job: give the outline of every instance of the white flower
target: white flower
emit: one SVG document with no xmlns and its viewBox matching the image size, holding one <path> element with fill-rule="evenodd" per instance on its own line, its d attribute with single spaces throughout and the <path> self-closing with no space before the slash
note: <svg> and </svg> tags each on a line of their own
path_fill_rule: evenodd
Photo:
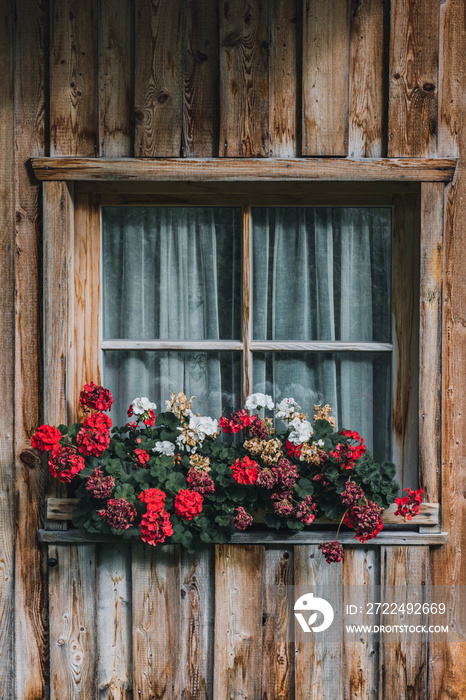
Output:
<svg viewBox="0 0 466 700">
<path fill-rule="evenodd" d="M 297 413 L 302 409 L 296 402 L 293 398 L 284 398 L 281 402 L 277 404 L 276 409 L 276 413 L 277 417 L 285 419 L 289 417 L 292 413 Z"/>
<path fill-rule="evenodd" d="M 141 415 L 148 412 L 150 410 L 155 411 L 156 407 L 156 404 L 149 401 L 148 397 L 138 397 L 133 400 L 132 405 L 133 415 Z"/>
<path fill-rule="evenodd" d="M 319 439 L 316 443 L 317 446 L 319 447 L 323 447 L 324 445 L 324 441 L 321 439 Z"/>
<path fill-rule="evenodd" d="M 203 441 L 206 436 L 211 436 L 215 434 L 218 429 L 218 425 L 217 420 L 212 418 L 208 416 L 201 416 L 191 415 L 189 423 L 189 429 L 195 433 L 199 437 L 199 441 Z"/>
<path fill-rule="evenodd" d="M 271 396 L 261 393 L 256 393 L 248 396 L 245 403 L 245 408 L 248 410 L 253 410 L 257 408 L 266 408 L 270 410 L 274 409 L 274 404 Z"/>
<path fill-rule="evenodd" d="M 293 445 L 297 446 L 303 443 L 308 441 L 313 432 L 312 426 L 310 422 L 306 420 L 301 420 L 298 416 L 290 422 L 289 427 L 292 429 L 288 437 L 288 439 Z"/>
<path fill-rule="evenodd" d="M 164 440 L 166 441 L 157 441 L 152 451 L 160 453 L 169 456 L 174 456 L 175 452 L 175 446 L 172 442 Z"/>
</svg>

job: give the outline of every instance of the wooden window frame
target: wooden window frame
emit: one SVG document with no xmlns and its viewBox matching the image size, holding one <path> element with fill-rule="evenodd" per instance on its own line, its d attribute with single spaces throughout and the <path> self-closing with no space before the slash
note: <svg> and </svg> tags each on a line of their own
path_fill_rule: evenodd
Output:
<svg viewBox="0 0 466 700">
<path fill-rule="evenodd" d="M 100 228 L 100 204 L 110 204 L 117 197 L 120 203 L 160 204 L 183 203 L 182 191 L 189 191 L 190 202 L 217 188 L 219 179 L 230 180 L 229 162 L 220 164 L 221 170 L 210 170 L 208 177 L 193 178 L 192 164 L 182 163 L 188 176 L 175 178 L 167 175 L 167 163 L 136 163 L 145 170 L 142 177 L 128 177 L 128 165 L 125 161 L 126 172 L 111 167 L 111 163 L 96 163 L 97 159 L 35 159 L 34 172 L 43 180 L 44 206 L 44 336 L 47 340 L 44 355 L 44 416 L 47 423 L 60 423 L 76 414 L 77 390 L 85 377 L 99 377 L 99 360 L 86 338 L 98 331 L 99 316 L 89 299 L 95 299 L 100 285 L 100 277 L 91 271 L 98 252 L 92 242 L 101 239 L 95 236 L 96 227 Z M 453 176 L 455 162 L 451 159 L 436 161 L 402 159 L 402 164 L 386 159 L 365 163 L 359 177 L 349 176 L 354 164 L 345 159 L 334 159 L 312 178 L 295 171 L 289 179 L 313 183 L 313 201 L 306 200 L 307 205 L 315 205 L 320 198 L 327 206 L 369 204 L 382 206 L 388 192 L 405 197 L 411 182 L 420 182 L 419 217 L 420 224 L 419 379 L 419 480 L 424 489 L 428 503 L 418 532 L 386 532 L 377 538 L 379 544 L 438 544 L 447 540 L 439 525 L 438 506 L 440 491 L 441 448 L 440 441 L 441 393 L 443 199 L 445 185 Z M 281 536 L 270 533 L 242 533 L 235 536 L 237 542 L 317 542 L 329 534 L 316 531 Z M 231 195 L 232 187 L 247 192 L 250 201 L 252 190 L 264 187 L 246 174 L 243 181 L 225 187 L 225 196 Z M 79 533 L 45 533 L 45 542 L 61 536 L 66 541 L 89 541 Z M 263 178 L 285 191 L 285 185 L 281 186 L 283 164 L 281 160 L 277 177 Z M 49 519 L 46 524 L 50 530 L 65 529 L 67 523 Z M 278 203 L 276 191 L 253 204 Z M 53 483 L 48 494 L 52 497 L 62 496 L 59 485 Z M 236 167 L 254 167 L 243 160 Z M 373 173 L 372 181 L 367 182 L 368 169 Z M 302 167 L 294 161 L 289 167 Z M 406 381 L 406 375 L 396 381 Z M 72 170 L 69 160 L 75 161 Z M 178 166 L 171 161 L 171 168 Z"/>
</svg>

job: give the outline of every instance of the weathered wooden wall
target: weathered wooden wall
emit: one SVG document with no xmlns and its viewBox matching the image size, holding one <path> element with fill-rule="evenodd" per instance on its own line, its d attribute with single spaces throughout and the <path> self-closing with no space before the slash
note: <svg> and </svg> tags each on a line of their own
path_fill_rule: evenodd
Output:
<svg viewBox="0 0 466 700">
<path fill-rule="evenodd" d="M 209 687 L 216 687 L 215 700 L 241 696 L 271 698 L 409 698 L 466 698 L 466 648 L 453 631 L 448 645 L 431 642 L 428 649 L 378 649 L 370 638 L 357 651 L 343 647 L 333 655 L 316 646 L 311 666 L 301 652 L 290 655 L 281 636 L 287 609 L 270 611 L 261 581 L 325 576 L 311 546 L 296 550 L 226 547 L 202 560 L 166 553 L 173 565 L 158 566 L 147 552 L 110 551 L 88 544 L 59 549 L 60 566 L 49 572 L 51 629 L 49 652 L 47 574 L 36 534 L 43 521 L 44 472 L 28 449 L 30 436 L 42 417 L 42 218 L 40 189 L 26 163 L 32 155 L 211 157 L 404 157 L 459 157 L 458 173 L 446 192 L 443 245 L 429 208 L 442 190 L 425 190 L 424 224 L 430 227 L 432 281 L 437 281 L 436 296 L 427 302 L 442 309 L 443 348 L 434 354 L 434 363 L 442 362 L 441 482 L 426 483 L 431 501 L 441 496 L 443 528 L 449 532 L 449 544 L 437 548 L 353 550 L 338 575 L 345 579 L 421 581 L 423 569 L 434 584 L 465 584 L 466 518 L 465 485 L 466 441 L 466 268 L 466 4 L 461 0 L 80 0 L 2 0 L 0 11 L 0 111 L 0 364 L 2 368 L 0 446 L 0 698 L 36 700 L 51 692 L 55 698 L 209 697 Z M 176 630 L 167 611 L 167 590 L 179 591 Z M 428 444 L 422 458 L 437 459 L 438 445 Z M 216 625 L 226 635 L 213 639 L 214 590 Z M 107 641 L 95 657 L 95 633 Z M 219 605 L 233 613 L 228 630 Z M 428 420 L 440 421 L 439 404 Z M 121 626 L 114 629 L 108 607 Z M 138 629 L 130 641 L 129 624 Z M 162 645 L 160 630 L 168 634 Z"/>
</svg>

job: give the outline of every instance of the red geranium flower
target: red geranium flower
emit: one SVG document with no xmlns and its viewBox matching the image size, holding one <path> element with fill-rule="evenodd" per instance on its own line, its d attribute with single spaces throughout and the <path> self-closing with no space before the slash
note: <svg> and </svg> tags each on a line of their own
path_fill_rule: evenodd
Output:
<svg viewBox="0 0 466 700">
<path fill-rule="evenodd" d="M 113 403 L 113 398 L 110 391 L 101 386 L 96 386 L 93 381 L 88 384 L 85 384 L 83 389 L 80 394 L 80 404 L 85 409 L 95 409 L 99 411 L 104 411 L 111 410 L 111 406 Z"/>
<path fill-rule="evenodd" d="M 84 469 L 85 465 L 85 461 L 81 456 L 77 455 L 71 447 L 61 447 L 52 457 L 49 461 L 48 465 L 50 473 L 64 483 L 71 482 L 75 475 Z"/>
<path fill-rule="evenodd" d="M 143 419 L 143 423 L 147 426 L 153 427 L 155 424 L 155 415 L 153 411 L 149 409 L 147 412 L 148 413 L 148 417 L 144 420 Z"/>
<path fill-rule="evenodd" d="M 240 409 L 231 415 L 229 419 L 222 417 L 219 420 L 219 424 L 225 434 L 234 434 L 238 432 L 252 423 L 253 419 L 249 415 L 244 409 Z"/>
<path fill-rule="evenodd" d="M 287 439 L 285 443 L 285 448 L 287 453 L 290 458 L 296 457 L 296 459 L 300 459 L 301 449 L 301 445 L 296 446 L 294 445 Z"/>
<path fill-rule="evenodd" d="M 142 516 L 141 525 L 141 540 L 153 546 L 159 543 L 163 543 L 165 539 L 173 534 L 173 528 L 168 513 L 164 510 L 157 511 L 148 507 L 147 512 Z"/>
<path fill-rule="evenodd" d="M 241 460 L 238 458 L 230 468 L 233 473 L 233 478 L 240 484 L 254 484 L 257 480 L 259 472 L 259 467 L 257 463 L 246 456 Z"/>
<path fill-rule="evenodd" d="M 395 501 L 398 507 L 395 515 L 403 515 L 407 520 L 411 520 L 413 516 L 418 515 L 422 501 L 423 488 L 415 490 L 407 489 L 402 490 L 409 493 L 404 497 L 399 497 L 395 499 Z"/>
<path fill-rule="evenodd" d="M 62 436 L 58 429 L 52 426 L 46 425 L 41 425 L 31 439 L 31 446 L 41 452 L 51 451 L 54 455 L 59 451 L 59 443 Z"/>
<path fill-rule="evenodd" d="M 147 504 L 148 509 L 156 511 L 160 511 L 164 508 L 166 496 L 166 493 L 161 490 L 157 488 L 150 488 L 141 492 L 138 497 L 140 501 Z"/>
<path fill-rule="evenodd" d="M 144 465 L 149 461 L 150 457 L 149 453 L 143 449 L 137 448 L 135 451 L 136 456 L 141 465 Z"/>
<path fill-rule="evenodd" d="M 132 503 L 123 498 L 116 498 L 108 500 L 106 509 L 104 509 L 97 512 L 113 528 L 121 530 L 128 529 L 134 520 L 137 514 L 137 511 Z"/>
<path fill-rule="evenodd" d="M 102 455 L 108 447 L 110 442 L 110 438 L 109 429 L 112 424 L 111 419 L 106 415 L 102 413 L 95 413 L 84 419 L 82 427 L 77 436 L 78 448 L 79 452 L 87 456 L 91 455 L 98 456 Z"/>
<path fill-rule="evenodd" d="M 203 499 L 202 495 L 189 489 L 180 490 L 174 501 L 175 513 L 179 516 L 188 521 L 196 517 L 201 513 L 203 504 Z"/>
</svg>

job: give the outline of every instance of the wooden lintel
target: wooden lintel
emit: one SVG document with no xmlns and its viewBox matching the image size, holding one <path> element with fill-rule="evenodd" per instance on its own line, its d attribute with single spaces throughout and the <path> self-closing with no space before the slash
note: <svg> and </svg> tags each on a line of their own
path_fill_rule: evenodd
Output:
<svg viewBox="0 0 466 700">
<path fill-rule="evenodd" d="M 261 158 L 220 158 L 216 159 L 172 158 L 128 158 L 122 159 L 66 157 L 31 158 L 32 167 L 37 180 L 43 180 L 131 182 L 140 181 L 298 181 L 306 180 L 337 181 L 392 181 L 447 182 L 452 180 L 457 162 L 454 158 L 433 159 L 409 158 L 366 158 L 360 159 L 338 158 L 301 158 L 289 159 Z"/>
<path fill-rule="evenodd" d="M 403 518 L 394 515 L 397 506 L 393 504 L 383 513 L 383 521 L 385 525 L 404 525 L 404 524 L 428 526 L 436 526 L 439 522 L 439 503 L 422 503 L 420 513 L 411 521 L 407 521 Z M 71 520 L 73 509 L 80 500 L 76 498 L 61 499 L 57 498 L 49 498 L 47 501 L 47 518 L 51 520 Z M 316 524 L 334 524 L 338 521 L 333 521 L 327 518 L 321 518 L 315 521 Z"/>
</svg>

